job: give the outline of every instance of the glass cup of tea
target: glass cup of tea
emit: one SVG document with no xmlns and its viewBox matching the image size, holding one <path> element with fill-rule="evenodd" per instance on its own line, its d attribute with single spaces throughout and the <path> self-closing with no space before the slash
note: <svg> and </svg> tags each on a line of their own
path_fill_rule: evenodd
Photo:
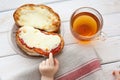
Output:
<svg viewBox="0 0 120 80">
<path fill-rule="evenodd" d="M 74 11 L 74 12 L 71 17 L 70 22 L 70 28 L 72 33 L 74 37 L 81 41 L 90 41 L 101 35 L 103 24 L 103 18 L 101 14 L 95 9 L 90 7 L 82 7 L 78 9 Z"/>
</svg>

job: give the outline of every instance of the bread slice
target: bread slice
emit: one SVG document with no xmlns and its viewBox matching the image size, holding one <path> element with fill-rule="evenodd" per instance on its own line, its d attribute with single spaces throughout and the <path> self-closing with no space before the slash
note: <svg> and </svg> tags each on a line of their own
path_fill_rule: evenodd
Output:
<svg viewBox="0 0 120 80">
<path fill-rule="evenodd" d="M 14 13 L 13 15 L 16 25 L 21 27 L 24 26 L 31 26 L 39 29 L 42 30 L 49 32 L 58 32 L 60 27 L 60 23 L 61 23 L 59 15 L 55 12 L 54 13 L 53 9 L 45 5 L 40 5 L 30 4 L 26 4 L 18 8 L 17 9 Z"/>
<path fill-rule="evenodd" d="M 48 57 L 50 52 L 54 54 L 52 55 L 55 55 L 59 53 L 63 48 L 64 46 L 64 41 L 63 39 L 59 34 L 55 33 L 44 32 L 34 28 L 35 27 L 26 26 L 22 26 L 24 27 L 19 28 L 16 33 L 16 41 L 19 47 L 23 50 L 29 55 L 34 56 L 44 56 Z"/>
</svg>

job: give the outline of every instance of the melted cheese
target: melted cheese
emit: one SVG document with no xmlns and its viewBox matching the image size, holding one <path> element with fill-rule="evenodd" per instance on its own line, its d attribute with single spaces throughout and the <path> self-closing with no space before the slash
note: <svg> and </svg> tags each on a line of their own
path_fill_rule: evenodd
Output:
<svg viewBox="0 0 120 80">
<path fill-rule="evenodd" d="M 47 31 L 53 31 L 55 28 L 52 23 L 58 21 L 55 15 L 54 17 L 54 14 L 50 13 L 50 11 L 46 9 L 42 8 L 44 9 L 37 7 L 35 7 L 35 8 L 31 10 L 32 9 L 27 8 L 29 9 L 25 9 L 21 10 L 19 21 L 20 24 L 30 26 L 37 28 L 46 30 Z"/>
<path fill-rule="evenodd" d="M 55 48 L 60 44 L 61 40 L 59 36 L 57 35 L 46 35 L 37 29 L 32 28 L 34 27 L 25 26 L 23 27 L 21 27 L 20 30 L 21 31 L 19 35 L 20 38 L 23 39 L 23 40 L 27 45 L 28 46 L 32 48 L 35 47 L 35 48 L 39 48 L 45 51 L 50 51 Z"/>
</svg>

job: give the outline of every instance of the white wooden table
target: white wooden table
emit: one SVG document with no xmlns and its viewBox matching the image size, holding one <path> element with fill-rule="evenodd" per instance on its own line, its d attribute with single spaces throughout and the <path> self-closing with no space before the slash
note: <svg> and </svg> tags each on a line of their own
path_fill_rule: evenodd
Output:
<svg viewBox="0 0 120 80">
<path fill-rule="evenodd" d="M 102 68 L 107 78 L 107 80 L 113 80 L 112 71 L 112 70 L 119 69 L 120 69 L 120 0 L 0 0 L 0 77 L 10 76 L 15 75 L 14 72 L 21 72 L 27 69 L 28 67 L 33 66 L 33 67 L 30 68 L 34 68 L 34 66 L 32 65 L 38 65 L 40 61 L 44 60 L 42 59 L 27 59 L 23 57 L 16 53 L 11 45 L 9 34 L 14 24 L 13 15 L 13 13 L 17 7 L 21 6 L 21 5 L 26 3 L 45 4 L 49 6 L 58 13 L 59 13 L 62 23 L 61 28 L 61 33 L 64 38 L 65 42 L 65 45 L 69 46 L 67 45 L 73 44 L 74 40 L 74 39 L 69 30 L 69 23 L 70 17 L 74 10 L 75 10 L 80 7 L 86 6 L 88 7 L 92 7 L 96 9 L 103 15 L 104 21 L 104 25 L 102 30 L 105 34 L 106 32 L 107 37 L 105 41 L 99 41 L 92 43 L 92 46 L 90 47 L 94 47 L 94 51 L 99 58 L 100 56 Z M 68 30 L 68 32 L 64 32 L 67 28 Z M 18 67 L 22 65 L 24 67 Z M 20 64 L 17 64 L 18 63 Z"/>
</svg>

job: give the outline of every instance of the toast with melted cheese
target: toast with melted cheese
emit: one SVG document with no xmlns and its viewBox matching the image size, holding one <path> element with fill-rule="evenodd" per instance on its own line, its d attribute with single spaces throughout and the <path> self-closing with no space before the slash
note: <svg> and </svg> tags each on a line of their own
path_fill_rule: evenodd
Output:
<svg viewBox="0 0 120 80">
<path fill-rule="evenodd" d="M 35 27 L 26 26 L 22 26 L 24 27 L 19 28 L 16 33 L 16 40 L 19 47 L 23 50 L 29 55 L 36 56 L 46 56 L 48 57 L 50 52 L 54 54 L 52 55 L 55 55 L 60 52 L 63 48 L 64 47 L 64 43 L 63 39 L 59 34 L 55 33 L 44 32 L 34 28 Z"/>
<path fill-rule="evenodd" d="M 49 32 L 58 32 L 60 27 L 60 21 L 61 23 L 59 15 L 55 12 L 54 13 L 53 9 L 45 5 L 40 5 L 30 4 L 26 4 L 18 8 L 17 9 L 14 13 L 13 15 L 16 25 L 20 27 L 25 26 L 31 26 L 36 28 L 42 30 Z"/>
<path fill-rule="evenodd" d="M 18 29 L 16 33 L 16 41 L 18 46 L 25 52 L 29 55 L 34 56 L 44 56 L 48 57 L 50 52 L 54 54 L 53 55 L 60 53 L 64 46 L 64 41 L 60 34 L 58 34 L 59 28 L 60 30 L 60 25 L 61 23 L 59 15 L 55 12 L 54 13 L 53 9 L 45 5 L 26 4 L 22 6 L 21 6 L 18 8 L 16 10 L 13 15 L 13 16 L 15 23 L 18 27 Z"/>
</svg>

